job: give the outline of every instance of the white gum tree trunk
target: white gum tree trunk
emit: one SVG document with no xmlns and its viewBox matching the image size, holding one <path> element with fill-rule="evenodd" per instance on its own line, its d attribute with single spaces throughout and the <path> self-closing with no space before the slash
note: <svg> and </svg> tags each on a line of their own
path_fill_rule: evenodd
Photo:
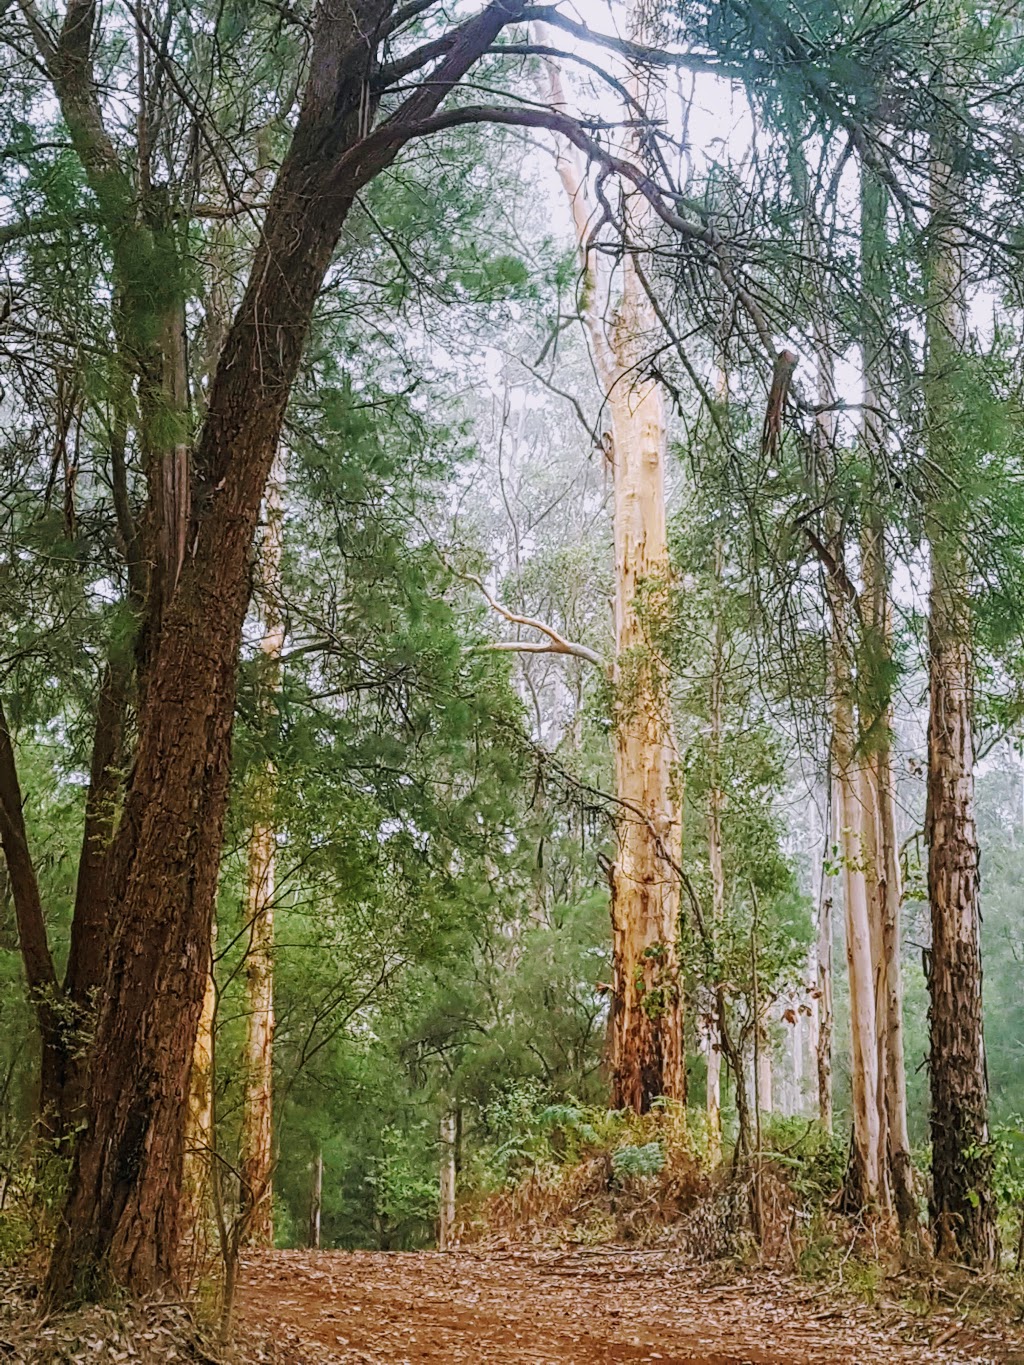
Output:
<svg viewBox="0 0 1024 1365">
<path fill-rule="evenodd" d="M 831 768 L 843 891 L 846 958 L 850 1001 L 853 1140 L 847 1198 L 861 1207 L 885 1203 L 884 1133 L 876 1005 L 876 942 L 873 934 L 868 874 L 873 842 L 873 808 L 865 809 L 859 745 L 854 657 L 855 625 L 851 586 L 845 568 L 845 546 L 834 514 L 826 518 L 826 534 L 833 561 L 825 572 L 825 588 L 831 621 L 829 706 L 832 737 Z M 830 339 L 824 330 L 818 346 L 819 396 L 824 406 L 834 401 L 835 385 Z M 819 416 L 817 436 L 823 461 L 833 462 L 836 433 L 834 412 L 825 411 Z"/>
<path fill-rule="evenodd" d="M 871 737 L 866 760 L 866 799 L 873 825 L 873 910 L 876 917 L 879 1065 L 882 1074 L 886 1128 L 886 1156 L 895 1209 L 902 1230 L 908 1231 L 917 1221 L 907 1115 L 900 921 L 902 894 L 896 828 L 895 782 L 892 763 L 893 716 L 887 681 L 893 650 L 891 583 L 883 514 L 875 496 L 885 464 L 885 433 L 882 416 L 884 398 L 876 314 L 888 292 L 884 263 L 887 251 L 885 189 L 866 166 L 861 167 L 861 274 L 866 303 L 862 343 L 863 401 L 862 436 L 873 473 L 868 506 L 864 508 L 861 544 L 861 623 L 865 638 L 865 658 L 878 660 L 880 678 L 869 680 L 862 727 Z"/>
<path fill-rule="evenodd" d="M 602 305 L 609 295 L 609 281 L 600 278 L 593 253 L 586 251 L 592 206 L 584 169 L 572 148 L 560 147 L 556 163 L 572 213 L 584 274 L 584 318 L 609 423 L 608 457 L 612 468 L 615 563 L 614 752 L 617 795 L 621 803 L 617 855 L 612 874 L 613 998 L 609 1034 L 614 1105 L 645 1112 L 657 1096 L 685 1099 L 683 1004 L 678 955 L 679 882 L 672 864 L 678 862 L 679 828 L 673 784 L 674 745 L 666 669 L 645 626 L 665 599 L 669 576 L 665 487 L 667 448 L 665 400 L 661 384 L 645 375 L 645 360 L 656 334 L 656 320 L 633 256 L 628 253 L 611 288 L 618 293 L 609 323 Z M 641 235 L 646 215 L 634 193 L 624 210 L 627 227 L 633 239 Z M 549 97 L 555 108 L 565 104 L 559 71 L 548 65 Z"/>
<path fill-rule="evenodd" d="M 320 1248 L 321 1236 L 321 1227 L 323 1172 L 324 1167 L 322 1147 L 318 1146 L 311 1167 L 311 1181 L 309 1223 L 307 1241 L 308 1247 L 315 1250 Z"/>
<path fill-rule="evenodd" d="M 833 763 L 844 898 L 846 950 L 850 1001 L 853 1122 L 853 1188 L 849 1193 L 861 1204 L 879 1204 L 882 1187 L 879 1153 L 882 1143 L 876 1027 L 874 966 L 863 832 L 863 809 L 855 765 L 852 707 L 840 696 L 833 700 Z M 844 684 L 843 669 L 834 665 L 833 685 L 839 693 Z"/>
<path fill-rule="evenodd" d="M 610 395 L 614 489 L 615 591 L 615 760 L 617 795 L 627 805 L 620 826 L 612 896 L 615 978 L 612 1066 L 615 1103 L 643 1112 L 660 1093 L 680 1100 L 685 1097 L 682 1002 L 677 949 L 679 886 L 666 852 L 677 859 L 679 832 L 672 785 L 673 743 L 665 674 L 654 643 L 648 638 L 638 607 L 642 591 L 649 609 L 667 587 L 669 570 L 665 506 L 665 463 L 667 451 L 664 398 L 659 384 L 636 376 L 651 329 L 649 308 L 631 261 L 627 259 L 613 339 L 616 374 Z"/>
<path fill-rule="evenodd" d="M 761 1010 L 758 1022 L 757 1082 L 758 1107 L 763 1115 L 771 1115 L 775 1110 L 774 1075 L 772 1048 L 772 1041 L 770 1033 L 768 1009 L 765 1005 Z"/>
</svg>

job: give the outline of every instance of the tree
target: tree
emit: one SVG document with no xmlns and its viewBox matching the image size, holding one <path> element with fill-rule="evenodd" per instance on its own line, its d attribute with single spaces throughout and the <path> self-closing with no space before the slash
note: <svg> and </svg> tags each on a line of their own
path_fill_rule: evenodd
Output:
<svg viewBox="0 0 1024 1365">
<path fill-rule="evenodd" d="M 932 937 L 928 964 L 932 1159 L 932 1220 L 940 1253 L 987 1268 L 995 1263 L 998 1250 L 987 1121 L 987 1090 L 982 1021 L 978 840 L 974 816 L 973 645 L 970 566 L 957 520 L 957 502 L 943 481 L 958 485 L 958 381 L 968 349 L 967 263 L 959 220 L 963 194 L 954 168 L 954 150 L 935 132 L 930 149 L 931 241 L 926 309 L 927 351 L 924 385 L 926 453 L 934 471 L 924 512 L 929 555 L 928 644 L 929 709 L 926 833 Z"/>
<path fill-rule="evenodd" d="M 893 723 L 892 689 L 895 670 L 892 591 L 885 511 L 886 432 L 882 417 L 884 406 L 884 354 L 879 315 L 891 293 L 883 271 L 887 243 L 885 187 L 868 167 L 861 166 L 860 240 L 862 311 L 861 359 L 863 378 L 861 435 L 866 448 L 868 479 L 861 516 L 861 572 L 859 670 L 860 727 L 864 751 L 863 798 L 865 813 L 865 843 L 871 903 L 879 1071 L 883 1081 L 888 1176 L 900 1230 L 910 1232 L 918 1222 L 909 1139 L 903 1035 L 903 1002 L 900 925 L 902 901 L 892 749 Z"/>
<path fill-rule="evenodd" d="M 659 383 L 643 374 L 657 322 L 633 254 L 625 255 L 614 303 L 608 293 L 617 286 L 599 272 L 590 240 L 592 207 L 585 173 L 573 149 L 559 149 L 557 166 L 573 218 L 583 278 L 584 318 L 598 380 L 608 416 L 606 455 L 612 471 L 615 572 L 613 686 L 615 690 L 613 737 L 616 794 L 620 802 L 617 855 L 610 873 L 613 977 L 609 1041 L 613 1104 L 645 1112 L 657 1096 L 685 1099 L 683 995 L 678 962 L 679 886 L 671 863 L 679 841 L 672 772 L 674 748 L 666 680 L 648 622 L 662 609 L 669 573 L 665 502 L 667 435 L 664 396 Z M 550 100 L 556 109 L 566 103 L 559 72 L 550 67 Z M 637 210 L 635 191 L 630 197 L 625 219 L 636 229 L 646 216 Z M 605 307 L 615 310 L 609 323 Z"/>
</svg>

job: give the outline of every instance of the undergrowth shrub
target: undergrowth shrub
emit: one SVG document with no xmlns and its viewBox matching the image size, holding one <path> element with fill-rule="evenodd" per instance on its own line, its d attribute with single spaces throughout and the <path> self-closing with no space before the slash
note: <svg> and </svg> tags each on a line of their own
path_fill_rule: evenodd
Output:
<svg viewBox="0 0 1024 1365">
<path fill-rule="evenodd" d="M 711 1165 L 705 1116 L 666 1100 L 643 1116 L 582 1105 L 570 1099 L 554 1102 L 538 1083 L 532 1082 L 499 1093 L 482 1116 L 482 1143 L 463 1181 L 462 1240 L 594 1243 L 612 1241 L 678 1246 L 699 1261 L 756 1254 L 761 1261 L 811 1269 L 849 1246 L 848 1224 L 837 1211 L 847 1160 L 845 1144 L 805 1119 L 765 1117 L 761 1124 L 761 1152 L 740 1167 L 727 1150 L 720 1164 Z M 755 1249 L 753 1227 L 763 1230 Z"/>
<path fill-rule="evenodd" d="M 36 1258 L 46 1259 L 51 1243 L 55 1219 L 62 1203 L 70 1163 L 64 1153 L 43 1148 L 35 1149 L 27 1142 L 8 1155 L 0 1173 L 0 1266 L 22 1265 Z"/>
<path fill-rule="evenodd" d="M 1020 1271 L 1024 1265 L 1024 1116 L 1012 1113 L 1001 1122 L 993 1126 L 991 1138 L 993 1149 L 993 1187 L 997 1202 L 1000 1238 L 1016 1271 Z"/>
<path fill-rule="evenodd" d="M 680 1244 L 687 1240 L 686 1217 L 710 1199 L 719 1179 L 708 1171 L 701 1151 L 688 1132 L 682 1107 L 670 1102 L 659 1103 L 645 1116 L 581 1105 L 573 1101 L 553 1103 L 540 1086 L 532 1082 L 498 1094 L 482 1116 L 485 1141 L 465 1177 L 461 1232 L 463 1241 L 494 1239 L 540 1242 L 569 1240 L 582 1243 L 671 1241 Z"/>
</svg>

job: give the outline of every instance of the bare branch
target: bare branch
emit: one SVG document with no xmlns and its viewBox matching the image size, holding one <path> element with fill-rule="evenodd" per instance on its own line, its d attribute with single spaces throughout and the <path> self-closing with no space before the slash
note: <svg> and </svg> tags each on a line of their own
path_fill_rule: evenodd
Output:
<svg viewBox="0 0 1024 1365">
<path fill-rule="evenodd" d="M 690 53 L 669 51 L 594 31 L 584 23 L 571 19 L 555 6 L 533 6 L 524 10 L 523 21 L 542 23 L 558 28 L 578 39 L 617 53 L 638 66 L 656 66 L 664 68 L 677 68 L 703 73 L 720 75 L 730 68 L 709 58 Z M 745 70 L 749 75 L 749 65 Z"/>
<path fill-rule="evenodd" d="M 515 612 L 501 604 L 489 591 L 479 576 L 465 573 L 455 575 L 474 584 L 480 591 L 492 609 L 510 623 L 538 631 L 548 637 L 548 642 L 522 642 L 516 641 L 498 642 L 489 646 L 490 650 L 538 654 L 542 653 L 567 655 L 583 659 L 601 668 L 606 666 L 598 653 L 581 643 L 568 640 L 549 625 L 535 618 Z"/>
</svg>

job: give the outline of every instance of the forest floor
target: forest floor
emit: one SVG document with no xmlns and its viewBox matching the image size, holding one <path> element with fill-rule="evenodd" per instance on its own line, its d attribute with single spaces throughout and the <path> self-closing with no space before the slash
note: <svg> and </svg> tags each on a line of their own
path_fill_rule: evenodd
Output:
<svg viewBox="0 0 1024 1365">
<path fill-rule="evenodd" d="M 362 1362 L 384 1365 L 472 1362 L 476 1365 L 588 1365 L 592 1362 L 662 1362 L 666 1365 L 921 1365 L 1024 1365 L 1024 1337 L 1015 1326 L 969 1320 L 961 1306 L 940 1313 L 916 1311 L 894 1297 L 872 1306 L 848 1293 L 776 1273 L 689 1264 L 676 1252 L 605 1248 L 588 1250 L 437 1253 L 268 1252 L 245 1260 L 236 1320 L 270 1344 L 258 1357 L 287 1365 Z"/>
</svg>

